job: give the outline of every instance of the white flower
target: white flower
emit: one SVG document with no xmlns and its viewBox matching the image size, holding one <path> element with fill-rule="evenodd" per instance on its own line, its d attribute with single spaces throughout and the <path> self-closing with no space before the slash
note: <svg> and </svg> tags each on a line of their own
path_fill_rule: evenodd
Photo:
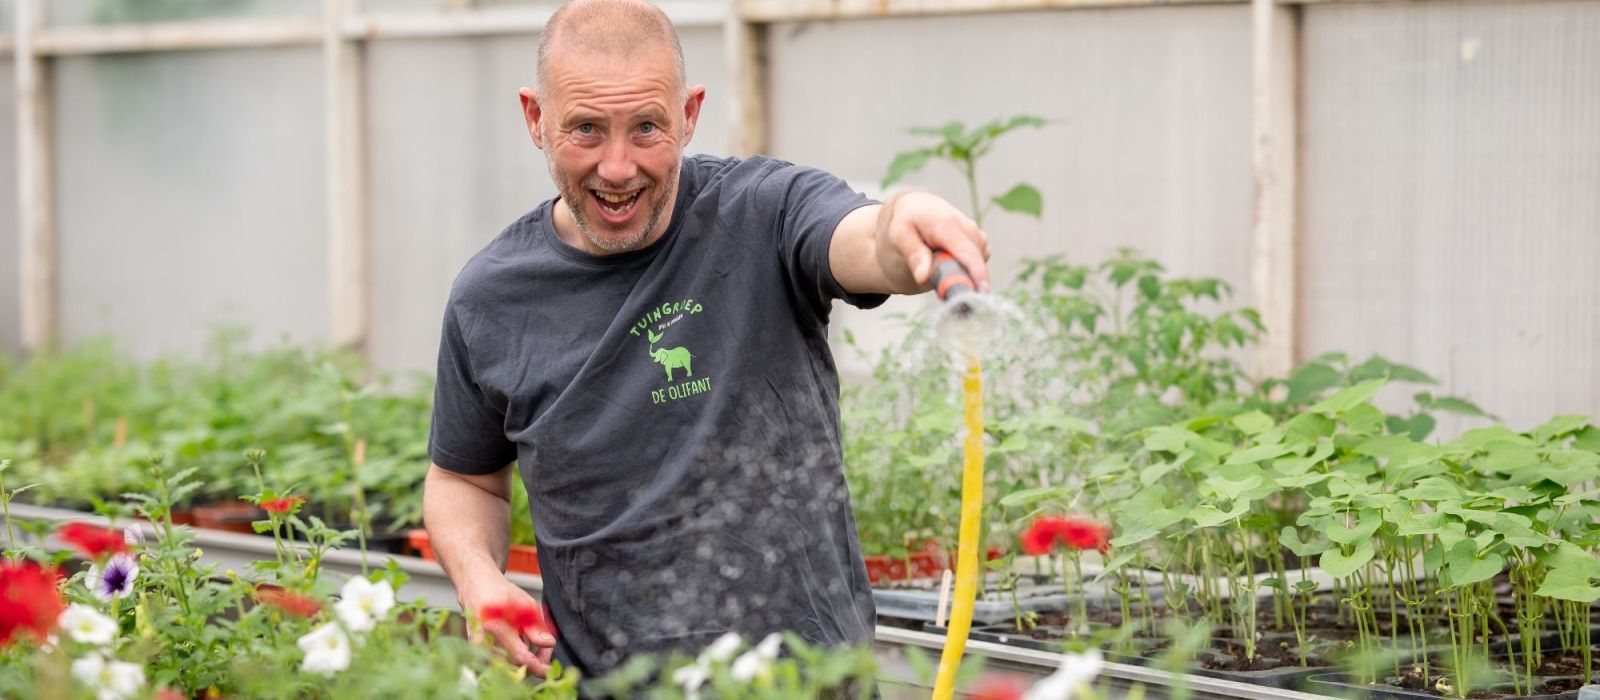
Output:
<svg viewBox="0 0 1600 700">
<path fill-rule="evenodd" d="M 371 630 L 378 620 L 382 619 L 394 604 L 394 592 L 388 581 L 381 581 L 375 584 L 363 577 L 357 576 L 348 580 L 341 590 L 341 600 L 334 606 L 337 614 L 351 632 L 365 632 Z"/>
<path fill-rule="evenodd" d="M 770 667 L 770 661 L 762 657 L 758 649 L 753 649 L 741 655 L 733 662 L 731 669 L 731 676 L 737 681 L 748 682 L 758 677 L 766 675 Z"/>
<path fill-rule="evenodd" d="M 330 676 L 347 668 L 351 660 L 351 647 L 349 639 L 344 630 L 332 622 L 323 625 L 302 637 L 296 642 L 306 655 L 301 664 L 301 670 Z"/>
<path fill-rule="evenodd" d="M 687 700 L 695 700 L 698 696 L 698 690 L 709 678 L 710 674 L 709 669 L 700 663 L 695 663 L 677 669 L 673 674 L 673 681 L 684 688 Z"/>
<path fill-rule="evenodd" d="M 475 673 L 466 666 L 463 665 L 460 670 L 461 671 L 458 685 L 462 693 L 470 693 L 478 688 L 478 679 Z"/>
<path fill-rule="evenodd" d="M 101 653 L 97 652 L 71 662 L 71 667 L 74 677 L 87 686 L 94 690 L 98 700 L 122 700 L 136 696 L 143 686 L 145 679 L 143 669 L 137 664 L 115 660 Z"/>
<path fill-rule="evenodd" d="M 102 646 L 109 644 L 114 638 L 118 627 L 113 620 L 91 607 L 73 602 L 59 617 L 57 624 L 77 642 Z"/>
<path fill-rule="evenodd" d="M 741 638 L 736 632 L 728 632 L 717 639 L 703 651 L 700 657 L 700 663 L 704 665 L 714 662 L 726 662 L 731 658 L 741 645 Z"/>
<path fill-rule="evenodd" d="M 1027 692 L 1021 700 L 1066 700 L 1088 690 L 1103 664 L 1102 656 L 1098 650 L 1091 650 L 1082 654 L 1062 654 L 1060 667 L 1054 674 L 1037 682 Z"/>
<path fill-rule="evenodd" d="M 777 658 L 783 639 L 781 633 L 771 633 L 756 646 L 756 651 L 763 659 L 772 660 Z"/>
</svg>

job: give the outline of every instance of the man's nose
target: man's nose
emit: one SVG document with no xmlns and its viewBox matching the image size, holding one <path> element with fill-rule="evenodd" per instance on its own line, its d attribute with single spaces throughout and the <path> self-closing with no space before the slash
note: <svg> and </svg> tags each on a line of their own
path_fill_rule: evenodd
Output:
<svg viewBox="0 0 1600 700">
<path fill-rule="evenodd" d="M 632 181 L 638 172 L 637 165 L 634 160 L 631 145 L 626 138 L 609 140 L 598 168 L 598 175 L 609 184 L 623 185 Z"/>
</svg>

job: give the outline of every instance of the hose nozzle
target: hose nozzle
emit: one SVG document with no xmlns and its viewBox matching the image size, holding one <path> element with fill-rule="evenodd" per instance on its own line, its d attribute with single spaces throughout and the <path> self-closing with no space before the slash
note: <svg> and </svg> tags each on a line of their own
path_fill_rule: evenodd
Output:
<svg viewBox="0 0 1600 700">
<path fill-rule="evenodd" d="M 935 250 L 932 265 L 931 282 L 939 299 L 946 303 L 954 302 L 963 296 L 975 291 L 975 285 L 966 268 L 945 250 Z"/>
</svg>

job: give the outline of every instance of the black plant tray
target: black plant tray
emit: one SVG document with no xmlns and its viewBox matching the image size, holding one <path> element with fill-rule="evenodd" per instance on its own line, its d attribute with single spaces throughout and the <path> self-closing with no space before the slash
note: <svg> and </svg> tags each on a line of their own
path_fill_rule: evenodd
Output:
<svg viewBox="0 0 1600 700">
<path fill-rule="evenodd" d="M 1280 689 L 1297 689 L 1308 676 L 1326 672 L 1329 667 L 1288 665 L 1276 668 L 1254 671 L 1234 671 L 1207 669 L 1199 661 L 1184 669 L 1190 674 Z M 994 625 L 974 628 L 968 633 L 971 639 L 1059 654 L 1063 650 L 1064 639 L 1039 640 L 1024 633 L 1016 633 L 1011 625 Z M 1202 660 L 1229 656 L 1223 649 L 1235 643 L 1226 640 L 1213 639 L 1210 648 L 1200 650 L 1197 654 Z M 1140 666 L 1150 663 L 1150 657 L 1109 651 L 1105 655 L 1111 661 Z M 1136 637 L 1128 641 L 1130 645 L 1153 647 L 1166 640 Z M 927 631 L 942 634 L 946 632 L 945 628 L 928 625 Z"/>
<path fill-rule="evenodd" d="M 1366 698 L 1372 700 L 1449 700 L 1452 696 L 1407 689 L 1387 684 L 1364 684 L 1351 674 L 1339 673 L 1313 674 L 1304 681 L 1309 692 L 1345 698 Z M 1510 695 L 1496 696 L 1496 700 L 1577 700 L 1578 689 L 1568 691 L 1530 695 Z M 1534 687 L 1540 687 L 1552 681 L 1568 679 L 1573 677 L 1534 677 Z M 1511 684 L 1498 684 L 1488 687 L 1511 693 Z"/>
</svg>

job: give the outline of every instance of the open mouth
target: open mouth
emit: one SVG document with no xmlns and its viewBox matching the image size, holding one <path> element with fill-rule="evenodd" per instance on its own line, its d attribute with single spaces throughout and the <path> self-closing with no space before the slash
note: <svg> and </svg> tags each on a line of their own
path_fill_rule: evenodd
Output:
<svg viewBox="0 0 1600 700">
<path fill-rule="evenodd" d="M 631 192 L 617 193 L 604 192 L 597 190 L 590 190 L 599 208 L 602 215 L 609 219 L 619 219 L 626 218 L 640 198 L 644 190 L 642 188 Z"/>
</svg>

